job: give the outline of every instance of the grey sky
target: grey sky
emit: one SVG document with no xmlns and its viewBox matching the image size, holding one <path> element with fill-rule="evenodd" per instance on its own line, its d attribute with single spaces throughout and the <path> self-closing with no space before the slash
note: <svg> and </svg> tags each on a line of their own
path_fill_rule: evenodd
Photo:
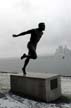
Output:
<svg viewBox="0 0 71 108">
<path fill-rule="evenodd" d="M 60 45 L 68 45 L 69 48 L 71 48 L 71 29 L 70 31 L 71 25 L 71 0 L 1 0 L 0 3 L 0 57 L 10 57 L 21 56 L 22 53 L 27 51 L 26 45 L 30 37 L 30 35 L 27 35 L 23 37 L 14 38 L 13 39 L 12 34 L 16 33 L 16 34 L 31 28 L 37 27 L 38 23 L 41 22 L 45 22 L 46 26 L 46 29 L 43 36 L 38 45 L 37 51 L 38 55 L 46 55 L 54 53 L 55 49 Z"/>
<path fill-rule="evenodd" d="M 52 7 L 50 7 L 52 8 L 48 7 L 48 16 L 49 20 L 48 18 L 49 26 L 48 33 L 49 31 L 49 36 L 53 38 L 50 38 L 50 43 L 54 46 L 58 46 L 60 44 L 64 45 L 67 44 L 69 48 L 70 47 L 71 49 L 71 41 L 70 43 L 71 39 L 71 35 L 70 37 L 71 33 L 71 29 L 70 31 L 71 25 L 71 13 L 70 15 L 71 7 L 71 1 L 69 0 L 53 0 L 53 3 L 52 0 L 49 1 L 52 2 Z"/>
</svg>

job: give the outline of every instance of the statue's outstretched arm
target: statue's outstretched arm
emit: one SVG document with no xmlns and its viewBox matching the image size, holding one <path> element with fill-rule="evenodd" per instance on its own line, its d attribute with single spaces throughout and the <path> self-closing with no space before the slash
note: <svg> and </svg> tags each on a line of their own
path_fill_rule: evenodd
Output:
<svg viewBox="0 0 71 108">
<path fill-rule="evenodd" d="M 16 35 L 17 34 L 13 34 L 13 37 L 16 37 L 24 35 L 29 34 L 33 31 L 31 30 L 27 30 L 29 31 L 26 31 Z"/>
</svg>

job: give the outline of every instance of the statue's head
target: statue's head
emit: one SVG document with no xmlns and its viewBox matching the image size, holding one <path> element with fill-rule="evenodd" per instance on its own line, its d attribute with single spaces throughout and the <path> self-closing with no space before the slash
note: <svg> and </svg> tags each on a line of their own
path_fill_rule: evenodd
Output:
<svg viewBox="0 0 71 108">
<path fill-rule="evenodd" d="M 38 24 L 39 29 L 42 31 L 46 30 L 45 29 L 45 23 L 42 22 Z"/>
</svg>

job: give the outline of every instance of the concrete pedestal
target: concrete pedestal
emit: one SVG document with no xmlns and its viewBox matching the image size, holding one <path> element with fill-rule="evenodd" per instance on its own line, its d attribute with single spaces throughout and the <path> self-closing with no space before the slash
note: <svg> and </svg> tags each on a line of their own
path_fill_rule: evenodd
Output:
<svg viewBox="0 0 71 108">
<path fill-rule="evenodd" d="M 60 76 L 55 74 L 45 73 L 46 74 L 38 73 L 29 73 L 25 76 L 21 75 L 11 75 L 10 78 L 11 82 L 10 80 L 11 84 L 11 91 L 18 94 L 18 95 L 21 94 L 23 95 L 21 96 L 27 96 L 33 98 L 31 99 L 35 99 L 43 101 L 47 101 L 47 102 L 56 100 L 57 99 L 61 96 L 61 85 Z"/>
</svg>

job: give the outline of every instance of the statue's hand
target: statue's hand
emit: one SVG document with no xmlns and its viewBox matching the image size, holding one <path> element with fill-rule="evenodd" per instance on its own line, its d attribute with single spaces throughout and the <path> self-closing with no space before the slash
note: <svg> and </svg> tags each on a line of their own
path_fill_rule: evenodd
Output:
<svg viewBox="0 0 71 108">
<path fill-rule="evenodd" d="M 14 34 L 11 36 L 16 37 L 18 36 Z"/>
</svg>

